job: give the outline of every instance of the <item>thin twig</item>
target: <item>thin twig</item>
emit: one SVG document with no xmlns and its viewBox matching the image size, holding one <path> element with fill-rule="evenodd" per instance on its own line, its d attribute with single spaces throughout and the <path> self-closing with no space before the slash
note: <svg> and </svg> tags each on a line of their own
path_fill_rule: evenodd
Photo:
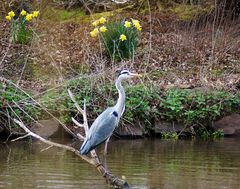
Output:
<svg viewBox="0 0 240 189">
<path fill-rule="evenodd" d="M 10 42 L 9 42 L 6 52 L 3 57 L 0 63 L 0 67 L 1 66 L 5 59 L 5 58 L 7 55 L 9 51 L 11 44 Z"/>
<path fill-rule="evenodd" d="M 10 141 L 15 142 L 16 141 L 27 137 L 31 135 L 29 133 L 25 135 L 12 140 Z"/>
<path fill-rule="evenodd" d="M 72 117 L 72 121 L 79 127 L 82 128 L 83 127 L 84 129 L 84 125 L 79 123 L 77 120 Z"/>
<path fill-rule="evenodd" d="M 85 131 L 86 134 L 88 130 L 89 129 L 87 120 L 86 111 L 86 104 L 84 100 L 84 109 L 81 108 L 77 102 L 73 94 L 70 89 L 68 89 L 68 93 L 71 99 L 74 103 L 74 105 L 81 114 L 82 114 L 83 118 L 83 124 Z"/>
<path fill-rule="evenodd" d="M 48 147 L 41 150 L 41 152 L 43 152 L 53 147 L 52 145 L 50 146 L 48 146 Z"/>
</svg>

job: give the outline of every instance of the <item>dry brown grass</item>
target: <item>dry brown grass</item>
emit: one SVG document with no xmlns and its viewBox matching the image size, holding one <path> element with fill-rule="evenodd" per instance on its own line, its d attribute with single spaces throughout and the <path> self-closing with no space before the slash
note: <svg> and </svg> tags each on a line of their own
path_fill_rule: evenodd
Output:
<svg viewBox="0 0 240 189">
<path fill-rule="evenodd" d="M 137 52 L 133 60 L 124 60 L 121 62 L 112 62 L 106 54 L 99 41 L 91 39 L 88 34 L 89 30 L 89 24 L 77 23 L 73 21 L 67 22 L 59 22 L 48 20 L 40 20 L 35 24 L 36 33 L 36 37 L 30 46 L 22 46 L 10 44 L 8 39 L 9 35 L 8 24 L 4 21 L 0 24 L 6 28 L 1 31 L 1 57 L 0 74 L 8 78 L 19 80 L 20 84 L 28 88 L 35 88 L 36 91 L 41 91 L 72 78 L 77 77 L 82 74 L 112 74 L 118 69 L 127 68 L 135 70 L 145 73 L 145 83 L 153 82 L 163 88 L 177 86 L 185 88 L 194 87 L 205 87 L 224 88 L 228 90 L 238 90 L 240 71 L 239 42 L 240 44 L 239 26 L 237 22 L 232 21 L 227 23 L 221 15 L 217 13 L 213 13 L 213 19 L 204 19 L 204 22 L 195 21 L 189 22 L 184 22 L 180 21 L 173 15 L 156 12 L 148 12 L 144 16 L 140 16 L 133 11 L 128 17 L 138 18 L 143 25 L 143 29 Z M 120 16 L 124 17 L 125 13 Z"/>
</svg>

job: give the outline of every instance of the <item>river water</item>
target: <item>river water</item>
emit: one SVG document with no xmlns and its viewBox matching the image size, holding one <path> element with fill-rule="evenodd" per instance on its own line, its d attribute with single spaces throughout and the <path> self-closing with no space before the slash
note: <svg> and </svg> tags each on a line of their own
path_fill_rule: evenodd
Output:
<svg viewBox="0 0 240 189">
<path fill-rule="evenodd" d="M 120 177 L 124 175 L 132 188 L 137 189 L 230 189 L 240 189 L 240 139 L 230 138 L 211 141 L 187 140 L 162 140 L 158 139 L 150 140 L 146 139 L 132 140 L 116 140 L 109 143 L 107 159 L 107 164 L 112 173 Z M 105 182 L 97 171 L 93 167 L 77 157 L 73 154 L 64 150 L 53 147 L 46 150 L 47 146 L 39 142 L 27 142 L 20 141 L 6 144 L 0 143 L 0 188 L 23 189 L 45 188 L 50 189 L 54 188 L 61 189 L 70 189 L 74 188 L 87 189 L 104 189 L 108 188 Z M 104 147 L 100 146 L 97 151 L 101 151 Z M 64 140 L 63 143 L 67 143 L 72 142 Z"/>
</svg>

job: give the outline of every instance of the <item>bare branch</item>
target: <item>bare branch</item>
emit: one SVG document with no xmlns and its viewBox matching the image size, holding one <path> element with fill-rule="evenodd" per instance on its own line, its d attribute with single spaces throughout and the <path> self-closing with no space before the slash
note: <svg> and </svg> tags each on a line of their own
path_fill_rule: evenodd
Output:
<svg viewBox="0 0 240 189">
<path fill-rule="evenodd" d="M 14 119 L 14 122 L 18 124 L 27 134 L 28 135 L 40 140 L 40 141 L 49 145 L 64 149 L 70 151 L 74 153 L 81 158 L 86 161 L 90 164 L 95 166 L 97 169 L 102 175 L 106 180 L 107 182 L 108 183 L 116 188 L 122 188 L 126 189 L 130 188 L 127 182 L 123 180 L 120 179 L 109 172 L 99 161 L 97 156 L 95 157 L 89 158 L 88 156 L 82 155 L 81 155 L 79 151 L 72 147 L 65 145 L 49 141 L 34 133 L 29 130 L 21 121 Z M 95 154 L 95 150 L 92 150 L 93 154 Z"/>
<path fill-rule="evenodd" d="M 85 131 L 86 134 L 88 130 L 89 129 L 87 120 L 86 109 L 86 104 L 84 100 L 84 109 L 81 108 L 77 102 L 74 95 L 73 94 L 70 89 L 68 89 L 68 93 L 71 99 L 74 103 L 74 105 L 81 114 L 82 114 L 83 118 L 83 124 Z"/>
<path fill-rule="evenodd" d="M 29 133 L 25 135 L 12 140 L 10 141 L 15 142 L 16 141 L 27 137 L 31 135 Z"/>
<path fill-rule="evenodd" d="M 83 142 L 85 138 L 86 137 L 84 137 L 79 133 L 77 133 L 77 136 L 82 139 Z"/>
<path fill-rule="evenodd" d="M 74 103 L 74 104 L 78 111 L 82 114 L 84 114 L 84 110 L 80 107 L 76 100 L 74 95 L 73 94 L 69 88 L 68 91 L 69 96 Z"/>
<path fill-rule="evenodd" d="M 83 127 L 84 129 L 84 125 L 79 123 L 77 120 L 72 117 L 72 121 L 79 127 L 82 128 Z"/>
<path fill-rule="evenodd" d="M 41 150 L 41 152 L 45 151 L 53 147 L 52 145 L 50 146 L 48 146 L 48 147 Z"/>
<path fill-rule="evenodd" d="M 30 131 L 23 123 L 18 120 L 14 119 L 14 122 L 18 124 L 22 129 L 24 129 L 25 132 L 29 134 L 28 135 L 33 137 L 39 140 L 44 143 L 49 144 L 47 145 L 58 147 L 58 148 L 62 148 L 66 150 L 70 151 L 74 153 L 89 163 L 93 165 L 95 165 L 95 163 L 92 159 L 87 157 L 88 156 L 82 156 L 79 152 L 79 151 L 72 147 L 65 145 L 60 144 L 58 143 L 52 142 L 43 138 L 40 136 Z"/>
<path fill-rule="evenodd" d="M 68 89 L 68 93 L 70 97 L 74 103 L 75 106 L 82 115 L 83 117 L 83 124 L 82 124 L 84 128 L 85 134 L 86 136 L 87 134 L 87 133 L 89 129 L 88 124 L 86 112 L 86 102 L 84 98 L 84 108 L 82 109 L 77 102 L 74 95 L 73 94 L 70 89 Z M 97 154 L 95 150 L 93 149 L 90 153 L 92 158 L 94 158 L 99 164 L 100 162 L 100 161 Z"/>
</svg>

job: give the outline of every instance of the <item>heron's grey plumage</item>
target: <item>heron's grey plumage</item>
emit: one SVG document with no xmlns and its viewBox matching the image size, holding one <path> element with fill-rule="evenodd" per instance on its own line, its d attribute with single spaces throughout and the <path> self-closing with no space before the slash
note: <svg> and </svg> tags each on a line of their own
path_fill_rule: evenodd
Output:
<svg viewBox="0 0 240 189">
<path fill-rule="evenodd" d="M 86 135 L 86 137 L 80 149 L 80 153 L 84 155 L 88 153 L 97 146 L 99 145 L 108 139 L 112 134 L 114 130 L 117 126 L 121 116 L 122 116 L 125 109 L 125 92 L 123 87 L 120 82 L 124 79 L 134 77 L 132 76 L 136 76 L 139 74 L 133 74 L 126 70 L 123 70 L 117 79 L 115 84 L 118 91 L 119 95 L 116 105 L 112 107 L 107 108 L 104 112 L 101 113 L 93 123 Z"/>
<path fill-rule="evenodd" d="M 114 110 L 113 108 L 107 108 L 104 112 L 99 115 L 90 128 L 88 132 L 85 140 L 80 149 L 81 154 L 86 154 L 109 138 L 112 134 L 114 130 L 117 125 L 118 121 L 118 117 L 117 117 L 113 114 Z"/>
</svg>

